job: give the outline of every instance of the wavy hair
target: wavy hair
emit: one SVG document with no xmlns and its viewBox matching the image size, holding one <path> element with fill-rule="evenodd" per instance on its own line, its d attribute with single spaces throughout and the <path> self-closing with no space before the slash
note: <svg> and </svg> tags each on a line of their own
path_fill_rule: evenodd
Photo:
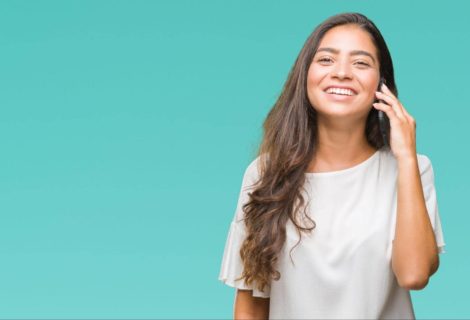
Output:
<svg viewBox="0 0 470 320">
<path fill-rule="evenodd" d="M 264 291 L 266 286 L 270 287 L 271 281 L 280 279 L 280 272 L 275 269 L 278 256 L 286 240 L 286 224 L 290 219 L 295 226 L 300 242 L 302 232 L 311 232 L 316 224 L 306 213 L 305 200 L 302 194 L 304 189 L 305 175 L 317 147 L 317 115 L 308 98 L 306 88 L 307 72 L 321 40 L 327 31 L 334 27 L 353 23 L 368 32 L 377 50 L 380 68 L 380 76 L 384 78 L 389 89 L 397 96 L 392 60 L 387 46 L 380 32 L 373 22 L 361 13 L 342 13 L 329 18 L 316 27 L 304 44 L 289 73 L 280 95 L 263 123 L 263 137 L 258 150 L 260 175 L 253 191 L 249 193 L 249 199 L 243 206 L 247 235 L 241 247 L 240 252 L 244 267 L 240 279 L 245 279 L 246 284 L 256 283 L 258 290 Z M 377 150 L 385 145 L 379 128 L 378 110 L 371 108 L 366 120 L 365 133 L 368 143 Z M 310 221 L 311 226 L 302 226 L 299 222 L 302 217 Z M 387 137 L 389 137 L 390 125 L 386 116 Z"/>
</svg>

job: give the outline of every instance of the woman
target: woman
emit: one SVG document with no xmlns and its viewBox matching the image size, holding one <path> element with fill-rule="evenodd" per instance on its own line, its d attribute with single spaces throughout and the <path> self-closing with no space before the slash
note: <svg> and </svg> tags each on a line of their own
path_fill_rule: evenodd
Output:
<svg viewBox="0 0 470 320">
<path fill-rule="evenodd" d="M 246 168 L 236 212 L 228 234 L 219 280 L 237 289 L 234 311 L 235 318 L 251 319 L 356 318 L 364 319 L 401 318 L 415 318 L 409 291 L 423 289 L 439 265 L 439 253 L 444 252 L 444 241 L 438 211 L 432 166 L 428 157 L 416 153 L 415 121 L 398 99 L 391 56 L 381 33 L 366 16 L 356 13 L 346 13 L 331 17 L 318 26 L 306 41 L 291 71 L 281 94 L 264 122 L 264 134 L 257 158 Z M 379 110 L 386 114 L 384 128 L 379 125 Z M 379 86 L 381 77 L 387 85 Z"/>
</svg>

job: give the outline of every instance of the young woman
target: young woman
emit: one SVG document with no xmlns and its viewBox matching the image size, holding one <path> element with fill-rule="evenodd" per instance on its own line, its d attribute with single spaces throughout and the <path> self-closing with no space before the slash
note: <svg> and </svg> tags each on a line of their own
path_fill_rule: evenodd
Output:
<svg viewBox="0 0 470 320">
<path fill-rule="evenodd" d="M 398 99 L 391 56 L 382 35 L 373 22 L 362 14 L 346 13 L 331 17 L 318 26 L 306 41 L 291 71 L 281 94 L 264 122 L 264 136 L 257 156 L 246 169 L 235 215 L 228 233 L 219 279 L 228 285 L 237 288 L 234 310 L 234 318 L 271 319 L 337 318 L 362 319 L 414 319 L 414 314 L 409 291 L 423 289 L 439 266 L 439 253 L 444 252 L 444 240 L 438 211 L 432 164 L 427 156 L 416 153 L 415 121 Z M 385 114 L 383 127 L 379 121 L 379 110 Z"/>
</svg>

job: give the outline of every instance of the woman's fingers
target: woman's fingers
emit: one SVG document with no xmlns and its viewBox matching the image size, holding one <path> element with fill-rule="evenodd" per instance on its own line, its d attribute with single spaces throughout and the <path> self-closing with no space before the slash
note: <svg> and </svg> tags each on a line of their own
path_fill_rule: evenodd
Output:
<svg viewBox="0 0 470 320">
<path fill-rule="evenodd" d="M 398 106 L 406 120 L 408 120 L 408 122 L 413 123 L 416 128 L 416 124 L 414 118 L 411 116 L 400 102 L 385 84 L 383 84 L 382 89 L 384 92 L 381 94 L 386 94 L 390 99 L 390 97 L 397 103 L 394 105 Z"/>
<path fill-rule="evenodd" d="M 398 118 L 406 121 L 407 119 L 403 111 L 399 105 L 396 99 L 386 94 L 377 91 L 376 94 L 377 98 L 384 101 L 386 104 L 390 105 L 396 114 Z"/>
<path fill-rule="evenodd" d="M 396 112 L 390 105 L 383 103 L 379 103 L 373 103 L 373 106 L 377 109 L 382 111 L 386 113 L 391 123 L 398 122 L 402 121 L 402 119 L 398 117 L 397 113 Z"/>
<path fill-rule="evenodd" d="M 373 103 L 373 107 L 386 113 L 389 119 L 391 127 L 390 135 L 390 143 L 393 154 L 397 157 L 407 156 L 410 154 L 414 154 L 416 149 L 415 134 L 416 123 L 412 117 L 407 112 L 400 102 L 390 90 L 386 86 L 382 86 L 383 92 L 376 92 L 376 96 L 384 102 Z"/>
</svg>

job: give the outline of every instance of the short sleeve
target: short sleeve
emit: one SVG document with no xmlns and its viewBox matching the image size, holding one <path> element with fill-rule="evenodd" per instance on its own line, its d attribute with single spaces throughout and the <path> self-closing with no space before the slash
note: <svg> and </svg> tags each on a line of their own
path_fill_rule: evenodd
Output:
<svg viewBox="0 0 470 320">
<path fill-rule="evenodd" d="M 418 155 L 418 160 L 424 196 L 427 210 L 434 233 L 438 249 L 438 253 L 445 253 L 445 244 L 438 207 L 436 191 L 434 180 L 434 173 L 431 161 L 427 156 L 423 155 Z"/>
<path fill-rule="evenodd" d="M 245 171 L 234 218 L 230 225 L 223 255 L 221 267 L 218 279 L 225 284 L 235 288 L 246 290 L 253 290 L 252 296 L 266 298 L 270 297 L 270 286 L 265 287 L 265 291 L 259 291 L 256 286 L 256 282 L 249 285 L 245 284 L 244 279 L 237 280 L 241 275 L 243 271 L 243 263 L 241 259 L 240 252 L 241 246 L 246 236 L 246 227 L 243 220 L 244 214 L 242 207 L 249 199 L 248 193 L 252 190 L 253 184 L 258 180 L 258 170 L 257 165 L 259 157 L 250 163 Z"/>
</svg>

